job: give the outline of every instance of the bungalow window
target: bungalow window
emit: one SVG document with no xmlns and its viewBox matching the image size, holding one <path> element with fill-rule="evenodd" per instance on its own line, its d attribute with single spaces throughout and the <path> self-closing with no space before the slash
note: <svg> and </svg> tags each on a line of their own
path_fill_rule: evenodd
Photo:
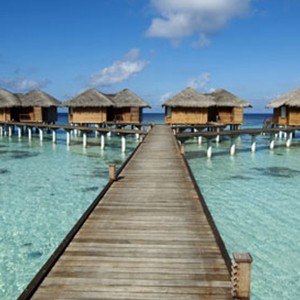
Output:
<svg viewBox="0 0 300 300">
<path fill-rule="evenodd" d="M 171 118 L 172 112 L 172 111 L 171 107 L 167 106 L 166 109 L 166 116 L 170 118 Z"/>
<path fill-rule="evenodd" d="M 281 118 L 286 118 L 286 108 L 287 107 L 283 106 L 281 108 L 280 114 Z"/>
</svg>

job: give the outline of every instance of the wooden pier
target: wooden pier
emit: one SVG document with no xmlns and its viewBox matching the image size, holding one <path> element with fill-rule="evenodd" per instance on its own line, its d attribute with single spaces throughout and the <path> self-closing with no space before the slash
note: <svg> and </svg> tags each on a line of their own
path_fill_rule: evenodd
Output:
<svg viewBox="0 0 300 300">
<path fill-rule="evenodd" d="M 117 179 L 109 184 L 90 212 L 76 224 L 72 231 L 23 293 L 19 299 L 159 299 L 233 299 L 231 292 L 232 286 L 230 272 L 231 263 L 223 243 L 183 156 L 179 152 L 177 143 L 170 127 L 163 125 L 155 125 L 128 162 L 122 172 L 117 175 Z"/>
</svg>

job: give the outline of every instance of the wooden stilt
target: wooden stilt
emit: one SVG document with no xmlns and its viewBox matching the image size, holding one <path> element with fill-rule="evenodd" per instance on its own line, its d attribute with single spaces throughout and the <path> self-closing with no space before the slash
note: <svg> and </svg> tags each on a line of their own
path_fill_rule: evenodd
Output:
<svg viewBox="0 0 300 300">
<path fill-rule="evenodd" d="M 230 153 L 231 156 L 235 155 L 236 145 L 236 137 L 231 137 L 231 140 Z"/>
<path fill-rule="evenodd" d="M 103 149 L 105 148 L 105 136 L 102 132 L 100 136 L 100 148 Z"/>
<path fill-rule="evenodd" d="M 12 135 L 12 126 L 8 126 L 8 136 L 11 137 Z"/>
<path fill-rule="evenodd" d="M 31 140 L 32 138 L 32 128 L 28 127 L 27 132 L 28 130 L 28 139 Z"/>
<path fill-rule="evenodd" d="M 66 144 L 69 145 L 70 145 L 70 131 L 66 131 Z"/>
<path fill-rule="evenodd" d="M 126 139 L 125 135 L 122 135 L 121 138 L 121 150 L 123 154 L 126 150 Z"/>
<path fill-rule="evenodd" d="M 20 127 L 18 127 L 18 138 L 20 139 L 22 136 L 22 128 Z"/>
<path fill-rule="evenodd" d="M 56 142 L 56 139 L 57 135 L 56 134 L 56 130 L 53 130 L 52 133 L 52 141 L 55 145 Z"/>
<path fill-rule="evenodd" d="M 253 154 L 256 150 L 256 136 L 254 135 L 252 135 L 251 147 L 251 151 Z"/>
<path fill-rule="evenodd" d="M 275 135 L 273 134 L 271 134 L 270 139 L 270 149 L 273 150 L 275 145 Z"/>
<path fill-rule="evenodd" d="M 87 147 L 87 133 L 85 132 L 83 132 L 83 147 Z"/>
<path fill-rule="evenodd" d="M 286 146 L 288 149 L 291 145 L 293 136 L 293 132 L 289 132 L 287 135 Z"/>
<path fill-rule="evenodd" d="M 39 128 L 39 133 L 40 141 L 43 141 L 43 129 Z"/>
<path fill-rule="evenodd" d="M 207 158 L 211 158 L 212 156 L 212 146 L 211 139 L 207 139 Z"/>
</svg>

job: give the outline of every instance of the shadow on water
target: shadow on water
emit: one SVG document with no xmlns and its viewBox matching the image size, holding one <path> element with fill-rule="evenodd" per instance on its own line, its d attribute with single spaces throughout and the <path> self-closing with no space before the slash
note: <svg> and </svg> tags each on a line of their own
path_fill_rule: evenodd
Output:
<svg viewBox="0 0 300 300">
<path fill-rule="evenodd" d="M 2 175 L 10 173 L 8 169 L 2 168 L 0 168 L 0 175 Z"/>
<path fill-rule="evenodd" d="M 10 159 L 23 159 L 35 157 L 39 155 L 39 153 L 26 151 L 21 150 L 17 150 L 7 151 L 1 150 L 0 153 L 0 155 L 6 155 L 8 154 Z"/>
<path fill-rule="evenodd" d="M 288 178 L 292 178 L 300 174 L 300 171 L 293 169 L 285 167 L 269 167 L 265 168 L 253 168 L 251 169 L 260 172 L 261 172 L 262 175 L 268 176 L 279 177 Z"/>
<path fill-rule="evenodd" d="M 254 178 L 250 176 L 240 175 L 233 175 L 235 176 L 231 176 L 227 179 L 230 180 L 246 180 L 246 181 L 254 179 Z"/>
</svg>

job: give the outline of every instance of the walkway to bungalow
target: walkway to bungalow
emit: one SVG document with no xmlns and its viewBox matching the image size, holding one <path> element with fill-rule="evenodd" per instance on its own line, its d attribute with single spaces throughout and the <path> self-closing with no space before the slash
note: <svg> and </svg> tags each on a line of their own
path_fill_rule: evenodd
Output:
<svg viewBox="0 0 300 300">
<path fill-rule="evenodd" d="M 230 275 L 215 234 L 206 215 L 185 163 L 178 150 L 171 128 L 163 125 L 156 125 L 151 131 L 120 175 L 118 180 L 114 182 L 37 290 L 31 299 L 178 299 L 232 299 Z"/>
</svg>

